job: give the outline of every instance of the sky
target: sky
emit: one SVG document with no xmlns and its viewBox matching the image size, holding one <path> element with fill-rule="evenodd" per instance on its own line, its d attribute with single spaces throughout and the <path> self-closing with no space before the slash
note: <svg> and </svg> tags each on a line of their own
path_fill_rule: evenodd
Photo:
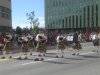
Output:
<svg viewBox="0 0 100 75">
<path fill-rule="evenodd" d="M 12 0 L 12 24 L 13 28 L 17 28 L 15 27 L 20 26 L 22 28 L 26 27 L 30 27 L 30 25 L 27 19 L 26 14 L 27 13 L 31 13 L 33 10 L 35 13 L 35 18 L 39 18 L 40 26 L 40 27 L 44 27 L 44 0 Z"/>
</svg>

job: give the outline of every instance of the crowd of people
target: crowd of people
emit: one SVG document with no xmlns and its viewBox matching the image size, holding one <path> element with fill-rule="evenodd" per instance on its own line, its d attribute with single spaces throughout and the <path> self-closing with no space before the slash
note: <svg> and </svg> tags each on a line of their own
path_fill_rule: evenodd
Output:
<svg viewBox="0 0 100 75">
<path fill-rule="evenodd" d="M 3 53 L 2 59 L 5 59 L 7 54 L 9 54 L 9 58 L 12 58 L 12 53 L 15 47 L 15 46 L 19 46 L 21 50 L 20 53 L 20 55 L 18 59 L 22 59 L 21 55 L 24 54 L 25 57 L 23 58 L 27 59 L 27 56 L 29 52 L 31 56 L 32 54 L 33 48 L 36 47 L 37 55 L 35 59 L 35 61 L 45 60 L 44 59 L 44 57 L 46 53 L 46 46 L 49 45 L 55 45 L 57 46 L 56 51 L 57 49 L 56 58 L 62 57 L 63 59 L 64 55 L 64 51 L 66 47 L 71 46 L 73 49 L 74 50 L 72 55 L 79 55 L 79 52 L 81 48 L 82 50 L 81 42 L 87 42 L 92 41 L 95 48 L 96 49 L 92 51 L 97 52 L 98 52 L 100 44 L 100 32 L 84 33 L 80 33 L 76 31 L 77 32 L 64 33 L 56 31 L 47 33 L 43 31 L 41 31 L 34 37 L 30 34 L 25 34 L 25 33 L 21 35 L 15 35 L 10 33 L 6 33 L 5 36 L 1 36 L 0 39 L 0 50 L 4 52 Z"/>
</svg>

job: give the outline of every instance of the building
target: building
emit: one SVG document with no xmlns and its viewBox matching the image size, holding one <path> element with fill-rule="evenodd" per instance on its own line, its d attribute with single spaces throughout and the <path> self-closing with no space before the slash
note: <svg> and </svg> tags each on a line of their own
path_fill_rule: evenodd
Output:
<svg viewBox="0 0 100 75">
<path fill-rule="evenodd" d="M 11 27 L 12 29 L 12 24 L 11 11 L 11 0 L 0 0 L 0 32 L 5 32 L 10 31 Z"/>
<path fill-rule="evenodd" d="M 69 30 L 73 31 L 74 30 L 87 31 L 91 31 L 95 30 L 100 29 L 100 0 L 45 0 L 45 25 L 46 29 L 51 30 L 60 29 L 61 31 L 61 29 L 65 30 Z"/>
</svg>

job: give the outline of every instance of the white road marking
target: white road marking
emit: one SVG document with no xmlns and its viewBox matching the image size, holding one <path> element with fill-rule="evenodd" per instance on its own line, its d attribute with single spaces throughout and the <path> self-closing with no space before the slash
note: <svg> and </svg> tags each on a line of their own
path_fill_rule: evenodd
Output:
<svg viewBox="0 0 100 75">
<path fill-rule="evenodd" d="M 45 60 L 46 61 L 57 60 L 59 58 L 53 58 Z"/>
<path fill-rule="evenodd" d="M 36 62 L 30 62 L 22 64 L 20 65 L 26 66 L 24 65 L 35 64 L 40 62 L 42 61 L 38 61 Z"/>
<path fill-rule="evenodd" d="M 35 62 L 30 62 L 22 64 L 20 65 L 24 66 L 27 65 L 34 64 L 42 62 L 43 61 L 33 61 Z M 57 60 L 59 58 L 53 58 L 49 59 L 45 59 L 44 61 L 46 61 Z"/>
<path fill-rule="evenodd" d="M 0 59 L 0 62 L 3 62 L 8 60 L 10 59 Z"/>
<path fill-rule="evenodd" d="M 93 52 L 89 52 L 85 53 L 81 53 L 80 55 L 85 55 L 95 53 Z"/>
</svg>

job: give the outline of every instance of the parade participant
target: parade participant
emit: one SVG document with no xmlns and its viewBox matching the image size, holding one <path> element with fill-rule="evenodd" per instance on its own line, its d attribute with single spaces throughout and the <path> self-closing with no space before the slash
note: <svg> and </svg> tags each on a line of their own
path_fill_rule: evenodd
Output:
<svg viewBox="0 0 100 75">
<path fill-rule="evenodd" d="M 73 36 L 74 35 L 71 34 L 67 35 L 67 41 L 69 47 L 73 42 Z"/>
<path fill-rule="evenodd" d="M 4 42 L 4 37 L 0 37 L 0 50 L 2 50 L 4 46 L 5 40 Z"/>
<path fill-rule="evenodd" d="M 4 59 L 7 53 L 8 55 L 9 53 L 9 58 L 12 58 L 11 54 L 12 54 L 13 47 L 12 36 L 10 34 L 6 34 L 6 36 L 4 40 L 5 42 L 4 48 L 2 49 L 3 51 L 3 55 L 2 59 Z"/>
<path fill-rule="evenodd" d="M 30 55 L 32 55 L 33 48 L 34 46 L 33 42 L 33 38 L 29 33 L 27 37 L 28 39 L 28 48 L 30 52 Z"/>
<path fill-rule="evenodd" d="M 98 35 L 99 41 L 99 48 L 100 46 L 100 30 Z"/>
<path fill-rule="evenodd" d="M 64 43 L 66 47 L 66 50 L 68 50 L 68 38 L 67 40 L 68 35 L 66 34 L 62 37 L 64 37 Z"/>
<path fill-rule="evenodd" d="M 96 50 L 93 50 L 93 52 L 98 52 L 99 48 L 99 38 L 98 33 L 94 33 L 92 36 L 92 38 L 93 44 Z"/>
<path fill-rule="evenodd" d="M 73 44 L 72 48 L 75 49 L 73 50 L 78 52 L 75 52 L 71 55 L 79 55 L 79 50 L 82 49 L 80 42 L 78 40 L 78 32 L 75 32 L 73 35 Z"/>
<path fill-rule="evenodd" d="M 62 59 L 64 56 L 64 51 L 65 47 L 64 36 L 61 36 L 60 33 L 57 37 L 57 53 L 56 57 L 58 58 L 60 54 L 61 54 Z M 60 52 L 61 50 L 61 53 Z"/>
<path fill-rule="evenodd" d="M 21 59 L 21 56 L 23 52 L 25 56 L 24 59 L 27 59 L 27 54 L 29 50 L 28 47 L 28 39 L 24 34 L 21 38 L 22 42 L 21 46 L 21 50 L 19 59 Z"/>
<path fill-rule="evenodd" d="M 44 55 L 46 51 L 46 46 L 47 38 L 44 34 L 44 33 L 39 32 L 41 33 L 37 34 L 36 39 L 35 39 L 37 43 L 36 49 L 37 51 L 37 59 L 36 57 L 35 61 L 39 61 L 42 60 L 40 61 L 44 60 Z"/>
</svg>

